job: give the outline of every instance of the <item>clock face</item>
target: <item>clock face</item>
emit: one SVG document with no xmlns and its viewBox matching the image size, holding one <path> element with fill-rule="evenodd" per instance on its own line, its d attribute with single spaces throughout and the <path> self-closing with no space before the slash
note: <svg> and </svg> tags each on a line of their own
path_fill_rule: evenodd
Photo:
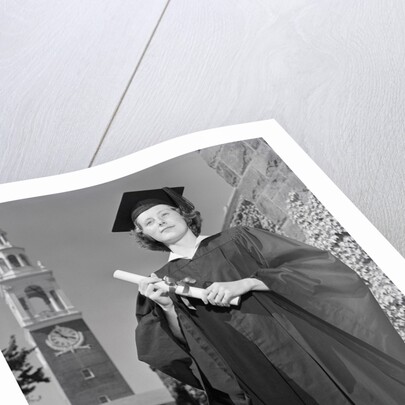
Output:
<svg viewBox="0 0 405 405">
<path fill-rule="evenodd" d="M 62 327 L 57 325 L 48 335 L 46 342 L 48 346 L 55 350 L 67 350 L 76 348 L 80 346 L 83 342 L 83 335 L 82 333 L 71 328 L 66 327 Z"/>
</svg>

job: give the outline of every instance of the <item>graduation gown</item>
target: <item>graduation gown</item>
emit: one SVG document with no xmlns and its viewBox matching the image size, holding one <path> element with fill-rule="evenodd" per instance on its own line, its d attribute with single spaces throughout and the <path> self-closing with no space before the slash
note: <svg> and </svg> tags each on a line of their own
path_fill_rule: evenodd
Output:
<svg viewBox="0 0 405 405">
<path fill-rule="evenodd" d="M 138 295 L 136 339 L 139 359 L 188 384 L 205 389 L 211 404 L 267 405 L 324 404 L 399 404 L 405 404 L 405 345 L 390 323 L 367 287 L 353 271 L 329 253 L 279 235 L 252 228 L 236 227 L 202 240 L 192 259 L 178 259 L 168 263 L 155 273 L 160 277 L 167 276 L 180 280 L 188 276 L 197 280 L 193 286 L 205 288 L 207 282 L 230 281 L 253 277 L 260 279 L 269 287 L 269 291 L 250 292 L 244 295 L 239 306 L 229 308 L 205 305 L 201 301 L 190 299 L 194 309 L 189 308 L 179 296 L 172 295 L 179 321 L 186 343 L 177 340 L 171 332 L 161 308 L 146 297 Z"/>
</svg>

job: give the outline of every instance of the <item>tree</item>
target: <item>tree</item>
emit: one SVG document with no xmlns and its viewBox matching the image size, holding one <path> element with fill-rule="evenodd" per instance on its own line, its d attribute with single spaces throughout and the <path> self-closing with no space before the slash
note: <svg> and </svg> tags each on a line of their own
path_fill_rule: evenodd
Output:
<svg viewBox="0 0 405 405">
<path fill-rule="evenodd" d="M 50 382 L 49 378 L 45 376 L 42 367 L 35 368 L 27 360 L 28 356 L 35 350 L 35 347 L 29 349 L 23 348 L 19 348 L 16 342 L 16 338 L 12 334 L 8 347 L 2 350 L 2 352 L 20 387 L 25 396 L 27 396 L 35 390 L 37 384 L 43 382 Z"/>
<path fill-rule="evenodd" d="M 150 368 L 155 371 L 174 399 L 175 399 L 176 405 L 208 405 L 207 397 L 204 392 L 195 388 L 185 384 L 170 376 L 156 369 Z"/>
<path fill-rule="evenodd" d="M 368 286 L 379 304 L 401 337 L 405 342 L 405 297 L 399 289 L 372 260 L 353 238 L 311 192 L 301 194 L 292 192 L 289 196 L 288 205 L 288 212 L 292 221 L 298 225 L 306 236 L 306 242 L 311 245 L 330 252 L 357 273 Z"/>
</svg>

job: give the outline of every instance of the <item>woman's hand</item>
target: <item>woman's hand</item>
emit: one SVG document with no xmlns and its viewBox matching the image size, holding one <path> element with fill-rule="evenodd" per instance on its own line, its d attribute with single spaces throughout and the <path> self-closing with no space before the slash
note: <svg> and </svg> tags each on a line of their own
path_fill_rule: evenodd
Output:
<svg viewBox="0 0 405 405">
<path fill-rule="evenodd" d="M 143 279 L 139 284 L 139 293 L 147 297 L 152 300 L 160 306 L 163 310 L 170 329 L 176 338 L 185 343 L 185 340 L 180 327 L 177 316 L 172 299 L 167 295 L 169 294 L 155 285 L 155 284 L 163 279 L 158 278 L 156 274 L 152 273 L 151 277 Z"/>
<path fill-rule="evenodd" d="M 214 282 L 207 288 L 205 290 L 207 294 L 205 299 L 203 298 L 204 303 L 207 304 L 209 303 L 213 305 L 230 307 L 230 302 L 233 298 L 238 297 L 250 291 L 265 291 L 269 290 L 267 286 L 261 281 L 257 279 L 253 278 L 244 279 L 228 282 Z"/>
<path fill-rule="evenodd" d="M 173 306 L 173 302 L 166 292 L 161 289 L 155 285 L 158 282 L 163 280 L 159 278 L 153 272 L 150 277 L 143 279 L 139 284 L 138 290 L 140 294 L 144 295 L 158 304 L 162 309 L 166 311 L 170 310 Z"/>
</svg>

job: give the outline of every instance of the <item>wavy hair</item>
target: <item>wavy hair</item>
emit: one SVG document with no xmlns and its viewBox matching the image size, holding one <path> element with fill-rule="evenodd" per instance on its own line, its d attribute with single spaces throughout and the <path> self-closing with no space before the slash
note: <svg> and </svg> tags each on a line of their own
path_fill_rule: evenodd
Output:
<svg viewBox="0 0 405 405">
<path fill-rule="evenodd" d="M 135 228 L 130 233 L 134 238 L 136 242 L 140 247 L 155 251 L 165 251 L 170 252 L 170 249 L 166 245 L 161 242 L 159 242 L 148 236 L 144 234 L 141 228 L 135 220 L 134 222 Z M 184 219 L 188 227 L 192 232 L 195 236 L 199 236 L 201 232 L 202 217 L 199 211 L 195 210 L 188 211 L 184 211 L 180 208 L 172 207 L 177 210 Z"/>
</svg>

